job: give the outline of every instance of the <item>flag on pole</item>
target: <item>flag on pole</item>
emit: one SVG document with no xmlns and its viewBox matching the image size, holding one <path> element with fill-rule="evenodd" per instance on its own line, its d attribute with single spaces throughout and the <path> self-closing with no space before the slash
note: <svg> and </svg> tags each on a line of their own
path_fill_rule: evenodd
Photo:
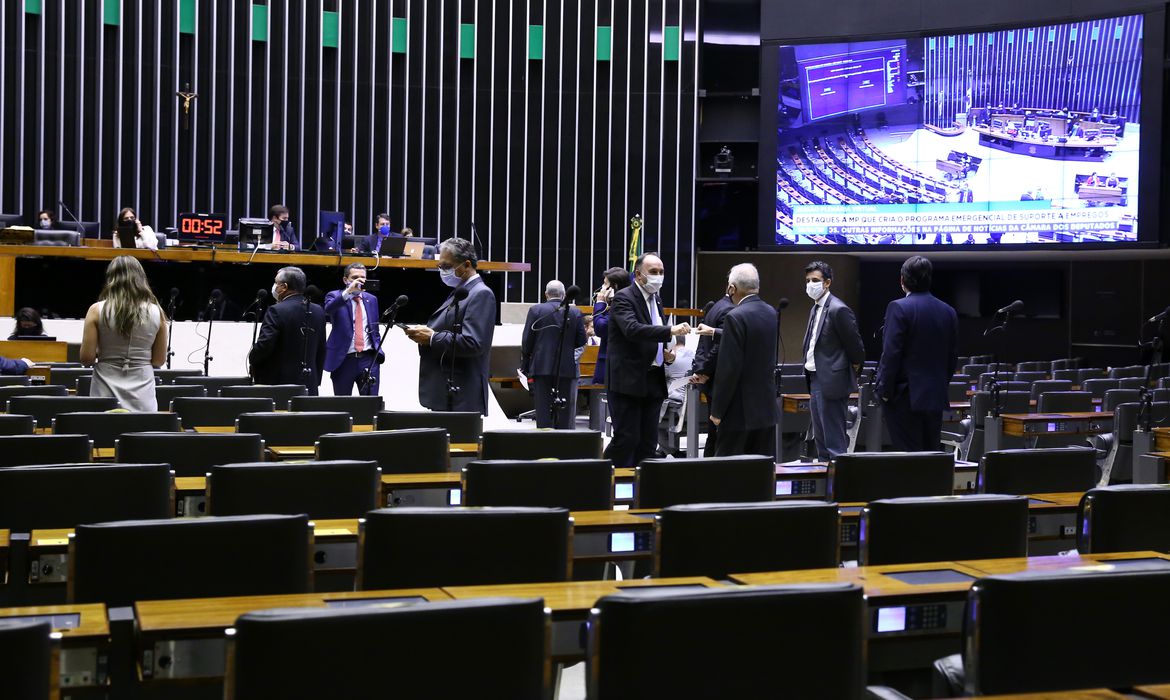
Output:
<svg viewBox="0 0 1170 700">
<path fill-rule="evenodd" d="M 628 255 L 629 271 L 633 274 L 636 260 L 642 255 L 644 247 L 644 242 L 641 235 L 641 231 L 643 226 L 643 221 L 638 213 L 631 218 L 630 223 L 631 235 Z"/>
</svg>

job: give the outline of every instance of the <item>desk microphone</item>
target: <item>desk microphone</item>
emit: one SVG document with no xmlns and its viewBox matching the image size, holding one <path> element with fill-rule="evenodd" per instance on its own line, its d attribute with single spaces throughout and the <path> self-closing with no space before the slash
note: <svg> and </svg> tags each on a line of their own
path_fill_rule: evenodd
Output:
<svg viewBox="0 0 1170 700">
<path fill-rule="evenodd" d="M 581 290 L 578 285 L 571 285 L 566 291 L 565 295 L 561 302 L 560 307 L 563 308 L 575 302 L 577 298 L 580 294 Z"/>
<path fill-rule="evenodd" d="M 172 304 L 176 301 L 180 294 L 180 290 L 177 288 L 172 288 L 170 291 L 170 300 Z"/>
<path fill-rule="evenodd" d="M 1160 313 L 1150 318 L 1147 322 L 1152 324 L 1161 321 L 1167 317 L 1170 313 L 1170 306 L 1169 306 Z"/>
<path fill-rule="evenodd" d="M 1021 300 L 1015 300 L 1008 305 L 996 311 L 996 315 L 1009 315 L 1023 309 L 1025 303 Z"/>
<path fill-rule="evenodd" d="M 407 295 L 399 295 L 395 301 L 382 313 L 382 319 L 392 318 L 398 310 L 404 307 L 409 303 L 409 299 Z"/>
</svg>

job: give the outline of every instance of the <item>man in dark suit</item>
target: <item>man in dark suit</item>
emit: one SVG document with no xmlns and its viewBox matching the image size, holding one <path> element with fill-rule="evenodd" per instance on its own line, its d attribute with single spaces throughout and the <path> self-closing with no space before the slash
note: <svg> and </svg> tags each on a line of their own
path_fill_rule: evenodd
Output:
<svg viewBox="0 0 1170 700">
<path fill-rule="evenodd" d="M 926 257 L 912 256 L 901 267 L 901 285 L 907 296 L 889 303 L 886 311 L 883 349 L 877 376 L 876 394 L 885 404 L 885 419 L 894 448 L 900 451 L 934 451 L 940 449 L 940 437 L 943 411 L 948 408 L 948 385 L 956 364 L 957 315 L 953 307 L 931 295 L 932 265 Z"/>
<path fill-rule="evenodd" d="M 586 341 L 581 311 L 571 304 L 567 305 L 568 317 L 562 342 L 561 337 L 562 324 L 565 320 L 565 287 L 558 279 L 547 283 L 545 291 L 546 301 L 529 308 L 522 334 L 521 355 L 521 369 L 532 381 L 536 423 L 538 428 L 573 429 L 575 406 L 569 403 L 573 386 L 577 383 L 578 369 L 574 358 L 576 349 L 584 346 Z M 556 408 L 554 417 L 553 398 L 554 380 L 558 374 L 560 379 L 555 385 L 562 404 Z"/>
<path fill-rule="evenodd" d="M 273 240 L 271 250 L 286 250 L 293 251 L 300 250 L 300 237 L 291 222 L 289 210 L 286 206 L 278 204 L 270 208 L 269 216 L 273 229 Z"/>
<path fill-rule="evenodd" d="M 392 224 L 388 214 L 383 213 L 376 216 L 374 231 L 369 235 L 361 238 L 357 240 L 357 252 L 365 254 L 372 254 L 379 253 L 383 240 L 388 237 L 401 237 L 401 234 L 392 230 Z"/>
<path fill-rule="evenodd" d="M 723 320 L 727 312 L 736 307 L 731 297 L 725 294 L 707 310 L 697 331 L 700 336 L 694 359 L 691 383 L 701 384 L 700 391 L 710 400 L 714 390 L 720 340 Z M 718 425 L 708 420 L 707 438 L 704 447 L 704 456 L 709 457 L 715 456 L 718 442 Z"/>
<path fill-rule="evenodd" d="M 366 395 L 377 395 L 381 363 L 385 357 L 380 348 L 379 307 L 376 296 L 363 291 L 368 273 L 362 263 L 351 263 L 345 269 L 342 282 L 345 288 L 328 292 L 324 300 L 324 311 L 332 327 L 326 343 L 324 370 L 330 372 L 335 396 L 351 396 L 355 382 L 359 384 L 359 393 Z M 369 369 L 369 386 L 362 386 L 361 381 Z"/>
<path fill-rule="evenodd" d="M 657 253 L 645 253 L 635 261 L 634 284 L 615 292 L 611 304 L 607 364 L 607 400 L 615 433 L 604 455 L 617 467 L 634 467 L 643 459 L 653 456 L 657 450 L 657 428 L 662 403 L 666 396 L 664 344 L 673 336 L 685 335 L 691 331 L 688 323 L 666 326 L 663 309 L 658 293 L 664 280 L 664 265 Z"/>
<path fill-rule="evenodd" d="M 257 339 L 248 356 L 254 380 L 260 384 L 304 384 L 310 395 L 317 395 L 326 352 L 325 335 L 325 313 L 321 307 L 308 301 L 304 296 L 306 278 L 303 271 L 296 267 L 285 267 L 278 270 L 271 292 L 276 302 L 266 311 Z"/>
<path fill-rule="evenodd" d="M 450 238 L 440 245 L 439 270 L 443 283 L 455 289 L 425 325 L 408 326 L 406 335 L 420 346 L 419 402 L 428 409 L 444 411 L 475 411 L 487 416 L 489 397 L 489 361 L 497 311 L 495 296 L 476 271 L 477 259 L 473 244 L 466 239 Z M 452 386 L 458 390 L 450 394 L 447 379 L 453 361 L 454 367 Z"/>
<path fill-rule="evenodd" d="M 857 373 L 864 361 L 865 351 L 854 314 L 848 306 L 829 290 L 833 281 L 833 270 L 826 262 L 814 261 L 806 267 L 806 294 L 814 301 L 803 345 L 805 368 L 811 394 L 810 407 L 811 420 L 819 460 L 825 462 L 848 450 L 846 429 L 848 398 L 857 386 Z"/>
<path fill-rule="evenodd" d="M 775 364 L 778 325 L 776 311 L 759 297 L 760 280 L 756 266 L 746 263 L 732 267 L 728 279 L 728 296 L 736 306 L 722 318 L 722 329 L 717 360 L 717 382 L 710 405 L 710 415 L 719 432 L 716 457 L 748 454 L 773 454 L 775 450 L 775 431 L 779 416 L 776 398 L 774 368 Z"/>
</svg>

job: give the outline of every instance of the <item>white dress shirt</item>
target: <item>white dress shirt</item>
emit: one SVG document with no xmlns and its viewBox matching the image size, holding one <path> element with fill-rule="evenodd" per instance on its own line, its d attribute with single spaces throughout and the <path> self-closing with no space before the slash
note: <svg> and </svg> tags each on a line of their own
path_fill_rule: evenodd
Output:
<svg viewBox="0 0 1170 700">
<path fill-rule="evenodd" d="M 830 294 L 827 290 L 815 303 L 816 313 L 813 323 L 811 335 L 808 348 L 805 359 L 805 369 L 810 372 L 816 372 L 815 357 L 815 348 L 823 320 L 824 312 Z"/>
</svg>

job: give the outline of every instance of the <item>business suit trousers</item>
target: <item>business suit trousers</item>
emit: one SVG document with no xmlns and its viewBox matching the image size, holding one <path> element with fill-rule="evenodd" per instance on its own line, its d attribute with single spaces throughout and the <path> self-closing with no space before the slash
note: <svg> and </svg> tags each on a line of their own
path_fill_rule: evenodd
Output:
<svg viewBox="0 0 1170 700">
<path fill-rule="evenodd" d="M 342 362 L 330 375 L 333 386 L 333 393 L 337 396 L 347 396 L 352 395 L 354 387 L 363 375 L 366 368 L 370 368 L 373 384 L 366 392 L 362 392 L 359 384 L 359 393 L 364 393 L 370 395 L 378 395 L 380 368 L 376 360 L 376 354 L 371 350 L 360 355 L 348 354 Z"/>
<path fill-rule="evenodd" d="M 885 420 L 894 451 L 916 452 L 937 451 L 941 448 L 942 411 L 912 411 L 908 394 L 904 392 L 902 396 L 889 402 L 884 409 Z"/>
<path fill-rule="evenodd" d="M 848 414 L 848 398 L 829 398 L 824 395 L 816 371 L 809 374 L 810 384 L 810 408 L 811 422 L 815 440 L 818 460 L 824 462 L 848 451 L 848 439 L 846 429 Z"/>
<path fill-rule="evenodd" d="M 535 420 L 538 428 L 573 429 L 576 408 L 574 386 L 576 382 L 576 377 L 562 377 L 559 382 L 559 395 L 564 401 L 564 406 L 556 412 L 555 421 L 552 414 L 552 404 L 553 376 L 534 376 L 533 380 L 532 389 L 535 408 Z"/>
<path fill-rule="evenodd" d="M 729 429 L 725 426 L 718 429 L 718 441 L 714 456 L 720 457 L 727 456 L 750 455 L 772 455 L 775 451 L 775 426 L 749 430 L 739 430 Z"/>
<path fill-rule="evenodd" d="M 666 396 L 642 397 L 608 391 L 607 399 L 613 426 L 613 436 L 605 452 L 604 456 L 612 461 L 615 467 L 635 467 L 644 459 L 654 456 L 658 448 L 657 430 L 661 405 Z"/>
</svg>

